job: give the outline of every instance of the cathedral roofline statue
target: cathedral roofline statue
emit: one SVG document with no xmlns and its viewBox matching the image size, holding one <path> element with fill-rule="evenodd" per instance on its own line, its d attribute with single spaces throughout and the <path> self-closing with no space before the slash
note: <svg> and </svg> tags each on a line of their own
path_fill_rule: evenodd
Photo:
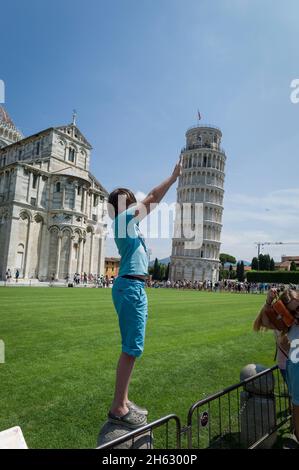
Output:
<svg viewBox="0 0 299 470">
<path fill-rule="evenodd" d="M 20 140 L 24 137 L 22 133 L 17 128 L 3 105 L 0 105 L 0 148 L 7 146 L 16 142 Z"/>
</svg>

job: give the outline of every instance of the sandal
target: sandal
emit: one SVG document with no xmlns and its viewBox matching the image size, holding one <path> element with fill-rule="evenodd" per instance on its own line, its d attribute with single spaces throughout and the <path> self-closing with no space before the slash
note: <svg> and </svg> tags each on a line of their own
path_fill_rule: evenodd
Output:
<svg viewBox="0 0 299 470">
<path fill-rule="evenodd" d="M 148 415 L 148 410 L 139 406 L 133 402 L 128 400 L 127 405 L 130 410 L 138 411 L 137 412 L 146 416 Z"/>
<path fill-rule="evenodd" d="M 145 415 L 137 412 L 136 410 L 131 409 L 130 408 L 128 413 L 122 416 L 119 416 L 115 415 L 109 411 L 108 416 L 108 421 L 115 424 L 123 425 L 131 429 L 135 429 L 144 425 L 148 422 Z"/>
</svg>

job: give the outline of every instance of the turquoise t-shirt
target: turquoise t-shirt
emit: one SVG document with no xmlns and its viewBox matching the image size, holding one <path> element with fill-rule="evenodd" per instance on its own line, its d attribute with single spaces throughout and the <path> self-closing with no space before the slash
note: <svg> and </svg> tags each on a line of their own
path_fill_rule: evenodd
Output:
<svg viewBox="0 0 299 470">
<path fill-rule="evenodd" d="M 126 275 L 148 275 L 148 255 L 144 239 L 139 228 L 139 222 L 135 216 L 136 206 L 127 209 L 127 210 L 120 213 L 115 219 L 113 224 L 115 240 L 121 259 L 120 263 L 119 276 Z"/>
</svg>

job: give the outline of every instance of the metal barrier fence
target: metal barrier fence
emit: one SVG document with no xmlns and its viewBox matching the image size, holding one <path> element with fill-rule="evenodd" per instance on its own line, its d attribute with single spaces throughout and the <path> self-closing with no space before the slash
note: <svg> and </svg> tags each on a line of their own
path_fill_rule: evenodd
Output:
<svg viewBox="0 0 299 470">
<path fill-rule="evenodd" d="M 189 409 L 186 426 L 182 427 L 181 422 L 177 415 L 173 414 L 157 420 L 98 447 L 98 449 L 115 449 L 120 445 L 126 443 L 134 448 L 139 438 L 147 436 L 146 443 L 142 448 L 169 449 L 205 449 L 210 448 L 219 449 L 246 448 L 253 449 L 263 445 L 269 439 L 275 440 L 276 431 L 291 420 L 291 405 L 286 385 L 277 366 L 275 366 L 252 377 L 212 395 L 193 404 Z M 182 437 L 187 437 L 187 442 L 182 444 Z M 155 429 L 155 436 L 152 434 Z"/>
<path fill-rule="evenodd" d="M 179 419 L 175 414 L 171 414 L 139 428 L 133 431 L 129 432 L 118 438 L 97 447 L 97 449 L 115 449 L 120 448 L 119 446 L 127 443 L 132 448 L 146 448 L 148 449 L 153 448 L 155 442 L 155 448 L 166 449 L 181 449 L 181 436 L 182 434 L 181 423 Z M 155 437 L 152 435 L 155 429 Z"/>
<path fill-rule="evenodd" d="M 239 383 L 225 389 L 192 405 L 189 411 L 187 424 L 188 432 L 188 448 L 255 448 L 261 445 L 291 418 L 291 406 L 286 385 L 277 366 L 275 366 Z"/>
</svg>

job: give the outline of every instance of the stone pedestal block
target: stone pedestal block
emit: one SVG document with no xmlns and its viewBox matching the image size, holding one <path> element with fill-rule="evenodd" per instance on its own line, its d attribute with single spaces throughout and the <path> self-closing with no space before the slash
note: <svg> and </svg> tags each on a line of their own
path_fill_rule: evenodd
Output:
<svg viewBox="0 0 299 470">
<path fill-rule="evenodd" d="M 247 448 L 256 442 L 274 428 L 276 424 L 276 407 L 275 398 L 273 394 L 275 385 L 273 373 L 271 372 L 245 385 L 244 390 L 240 395 L 240 411 L 241 439 L 242 445 Z M 242 369 L 240 376 L 241 381 L 253 377 L 267 368 L 261 365 L 250 364 Z M 278 434 L 275 432 L 265 441 L 258 448 L 271 448 L 274 444 Z"/>
<path fill-rule="evenodd" d="M 132 430 L 116 424 L 107 421 L 101 429 L 98 438 L 97 443 L 97 447 L 118 438 L 123 436 L 126 434 L 131 432 Z M 115 449 L 153 449 L 153 434 L 152 436 L 149 430 L 139 436 L 129 440 L 115 447 Z"/>
<path fill-rule="evenodd" d="M 266 397 L 252 395 L 245 391 L 240 393 L 240 406 L 242 411 L 241 418 L 241 444 L 247 448 L 260 439 L 276 425 L 276 414 L 275 399 Z M 275 432 L 265 441 L 258 448 L 270 449 L 273 446 L 277 438 L 277 433 Z"/>
<path fill-rule="evenodd" d="M 268 395 L 273 393 L 274 389 L 274 377 L 272 372 L 263 376 L 256 379 L 256 380 L 252 381 L 245 385 L 245 390 L 248 392 L 259 395 Z M 258 364 L 247 364 L 242 370 L 240 374 L 240 380 L 243 381 L 252 377 L 262 372 L 267 369 L 266 367 Z"/>
</svg>

